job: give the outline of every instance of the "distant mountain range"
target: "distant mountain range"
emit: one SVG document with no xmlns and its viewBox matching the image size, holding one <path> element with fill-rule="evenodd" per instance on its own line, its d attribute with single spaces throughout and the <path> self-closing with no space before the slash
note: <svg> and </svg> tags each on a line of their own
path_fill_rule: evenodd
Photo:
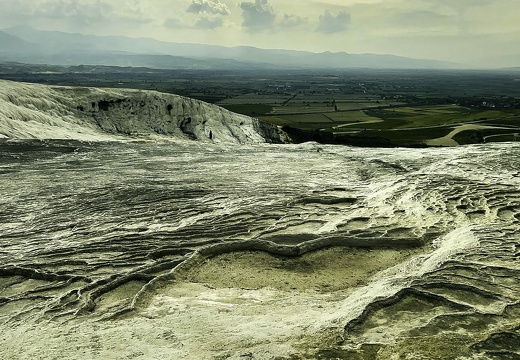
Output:
<svg viewBox="0 0 520 360">
<path fill-rule="evenodd" d="M 431 60 L 424 60 L 390 55 L 333 53 L 329 52 L 317 53 L 301 51 L 262 49 L 247 46 L 229 47 L 211 45 L 176 43 L 164 42 L 148 38 L 133 38 L 117 36 L 98 36 L 38 30 L 28 27 L 13 27 L 0 31 L 0 61 L 15 61 L 19 62 L 58 65 L 77 65 L 84 64 L 93 65 L 138 66 L 163 69 L 223 69 L 294 68 L 321 68 L 325 69 L 358 68 L 421 69 L 442 69 L 463 68 L 460 64 Z"/>
</svg>

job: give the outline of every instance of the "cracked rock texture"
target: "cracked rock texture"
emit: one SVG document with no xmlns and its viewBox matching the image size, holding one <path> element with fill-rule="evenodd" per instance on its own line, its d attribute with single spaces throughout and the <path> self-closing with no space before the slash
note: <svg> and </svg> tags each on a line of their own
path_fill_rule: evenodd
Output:
<svg viewBox="0 0 520 360">
<path fill-rule="evenodd" d="M 251 118 L 242 118 L 207 135 L 204 126 L 221 121 L 182 115 L 172 127 L 176 141 L 121 141 L 137 134 L 162 139 L 158 132 L 174 112 L 208 105 L 153 93 L 46 87 L 7 84 L 2 90 L 0 112 L 4 137 L 46 136 L 55 133 L 102 141 L 50 140 L 1 140 L 0 150 L 0 359 L 235 359 L 292 360 L 303 359 L 437 359 L 448 360 L 519 359 L 520 353 L 520 146 L 516 143 L 487 144 L 445 149 L 382 149 L 303 144 L 265 145 Z M 148 113 L 162 114 L 163 118 L 146 123 Z M 156 99 L 150 102 L 141 109 L 141 98 Z M 16 97 L 25 86 L 26 98 Z"/>
</svg>

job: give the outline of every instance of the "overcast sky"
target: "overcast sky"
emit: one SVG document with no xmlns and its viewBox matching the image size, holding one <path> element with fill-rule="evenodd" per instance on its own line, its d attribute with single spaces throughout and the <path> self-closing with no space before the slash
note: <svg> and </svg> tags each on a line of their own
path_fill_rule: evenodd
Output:
<svg viewBox="0 0 520 360">
<path fill-rule="evenodd" d="M 53 30 L 100 35 L 124 35 L 134 37 L 150 37 L 166 41 L 214 44 L 229 46 L 244 45 L 269 48 L 357 53 L 385 53 L 412 57 L 445 60 L 460 62 L 471 62 L 473 58 L 520 53 L 520 0 L 156 0 L 0 0 L 0 29 L 18 25 L 29 25 L 41 30 Z"/>
</svg>

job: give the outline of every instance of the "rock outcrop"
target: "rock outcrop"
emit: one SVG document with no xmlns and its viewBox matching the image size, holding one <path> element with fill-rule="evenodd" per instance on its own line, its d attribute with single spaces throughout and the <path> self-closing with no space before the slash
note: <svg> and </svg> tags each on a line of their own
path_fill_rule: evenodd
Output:
<svg viewBox="0 0 520 360">
<path fill-rule="evenodd" d="M 217 106 L 181 96 L 150 91 L 123 89 L 108 89 L 77 87 L 62 87 L 4 81 L 0 81 L 0 138 L 25 139 L 49 139 L 108 140 L 130 137 L 165 136 L 180 139 L 236 143 L 287 143 L 287 136 L 275 126 L 262 123 L 257 119 L 242 115 L 236 114 Z"/>
</svg>

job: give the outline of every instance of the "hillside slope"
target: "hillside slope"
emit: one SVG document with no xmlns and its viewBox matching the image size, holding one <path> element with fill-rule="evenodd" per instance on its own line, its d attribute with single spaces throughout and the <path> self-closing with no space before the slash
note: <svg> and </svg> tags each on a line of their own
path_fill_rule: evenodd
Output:
<svg viewBox="0 0 520 360">
<path fill-rule="evenodd" d="M 132 137 L 164 136 L 179 139 L 187 139 L 218 142 L 243 143 L 285 142 L 286 138 L 282 132 L 273 126 L 261 123 L 256 119 L 233 113 L 225 109 L 193 99 L 158 92 L 122 89 L 108 89 L 77 87 L 63 87 L 0 81 L 0 138 L 21 139 L 71 139 L 95 141 L 104 141 Z"/>
</svg>

